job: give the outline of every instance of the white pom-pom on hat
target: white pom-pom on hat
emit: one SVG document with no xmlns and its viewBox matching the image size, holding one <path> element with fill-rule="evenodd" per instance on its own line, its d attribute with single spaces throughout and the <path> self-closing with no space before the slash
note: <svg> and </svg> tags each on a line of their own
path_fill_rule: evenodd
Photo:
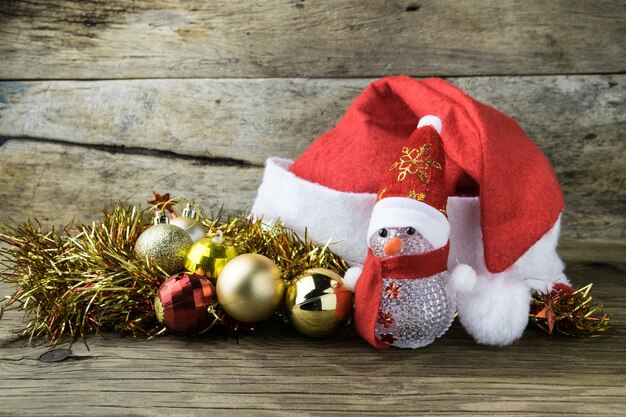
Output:
<svg viewBox="0 0 626 417">
<path fill-rule="evenodd" d="M 345 286 L 353 292 L 356 286 L 356 284 L 362 272 L 362 267 L 358 266 L 354 266 L 349 268 L 344 275 L 343 280 Z"/>
<path fill-rule="evenodd" d="M 450 273 L 448 285 L 453 292 L 457 294 L 463 294 L 471 292 L 474 288 L 476 284 L 477 277 L 476 273 L 472 267 L 466 264 L 458 264 Z"/>
<path fill-rule="evenodd" d="M 442 122 L 440 118 L 436 116 L 432 115 L 426 115 L 419 120 L 417 127 L 420 128 L 424 126 L 430 125 L 434 127 L 436 129 L 439 134 L 441 134 L 442 128 Z"/>
<path fill-rule="evenodd" d="M 510 271 L 500 274 L 487 276 L 483 275 L 478 275 L 474 290 L 468 293 L 458 295 L 457 300 L 459 320 L 468 333 L 480 344 L 496 346 L 503 346 L 511 344 L 521 337 L 527 325 L 531 299 L 531 291 L 524 281 L 517 279 Z"/>
</svg>

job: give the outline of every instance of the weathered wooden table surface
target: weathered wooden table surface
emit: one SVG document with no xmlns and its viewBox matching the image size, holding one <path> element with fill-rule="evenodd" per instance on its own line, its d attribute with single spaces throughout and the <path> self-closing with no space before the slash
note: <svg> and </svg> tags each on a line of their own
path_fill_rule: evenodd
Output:
<svg viewBox="0 0 626 417">
<path fill-rule="evenodd" d="M 0 0 L 0 223 L 26 212 L 48 226 L 95 219 L 101 209 L 119 201 L 142 204 L 153 190 L 193 199 L 206 210 L 243 210 L 251 205 L 268 155 L 296 159 L 317 136 L 331 128 L 358 94 L 373 78 L 389 75 L 440 76 L 515 118 L 551 160 L 567 201 L 562 230 L 562 251 L 575 284 L 595 282 L 594 295 L 612 311 L 619 333 L 609 339 L 587 340 L 551 337 L 532 329 L 515 346 L 499 349 L 476 346 L 458 325 L 433 345 L 417 351 L 374 351 L 349 329 L 326 341 L 304 339 L 280 323 L 272 323 L 237 342 L 216 335 L 193 339 L 165 337 L 153 341 L 94 337 L 89 340 L 91 351 L 76 343 L 73 359 L 50 365 L 37 360 L 48 348 L 39 340 L 32 347 L 10 332 L 21 325 L 21 314 L 9 311 L 0 322 L 0 415 L 344 415 L 626 415 L 626 347 L 623 333 L 626 316 L 626 230 L 624 173 L 626 169 L 626 3 L 613 0 L 528 0 L 422 0 L 418 1 L 268 0 L 263 2 L 134 0 Z M 0 296 L 12 290 L 0 285 Z"/>
<path fill-rule="evenodd" d="M 73 358 L 57 363 L 42 363 L 37 358 L 49 348 L 40 340 L 31 346 L 10 332 L 21 324 L 22 316 L 13 310 L 0 323 L 0 415 L 83 416 L 196 415 L 200 416 L 349 415 L 421 415 L 509 415 L 618 416 L 626 413 L 626 244 L 571 241 L 564 244 L 561 252 L 568 263 L 567 272 L 575 284 L 594 282 L 593 295 L 614 314 L 613 321 L 619 333 L 607 338 L 589 339 L 549 336 L 532 326 L 515 346 L 496 348 L 477 346 L 456 322 L 443 338 L 423 349 L 375 351 L 350 328 L 327 340 L 313 340 L 300 336 L 280 322 L 272 322 L 235 342 L 217 334 L 187 339 L 169 336 L 150 341 L 113 336 L 89 338 L 89 351 L 80 343 L 73 345 Z"/>
</svg>

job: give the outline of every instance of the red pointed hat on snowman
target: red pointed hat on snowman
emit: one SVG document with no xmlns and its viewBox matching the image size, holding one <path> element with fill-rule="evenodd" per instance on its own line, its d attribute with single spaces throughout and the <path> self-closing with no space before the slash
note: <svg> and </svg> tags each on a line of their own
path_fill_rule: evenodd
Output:
<svg viewBox="0 0 626 417">
<path fill-rule="evenodd" d="M 446 210 L 448 197 L 445 182 L 445 157 L 444 146 L 439 134 L 442 127 L 441 121 L 437 116 L 427 115 L 421 119 L 416 129 L 404 145 L 399 154 L 384 175 L 377 196 L 377 201 L 373 209 L 367 234 L 368 239 L 380 229 L 408 225 L 413 226 L 436 250 L 447 244 L 450 231 Z"/>
<path fill-rule="evenodd" d="M 368 86 L 349 108 L 336 127 L 319 137 L 295 162 L 278 158 L 269 158 L 252 212 L 265 220 L 278 219 L 298 233 L 308 232 L 310 238 L 321 245 L 331 241 L 331 249 L 351 264 L 362 264 L 367 253 L 367 233 L 382 179 L 420 119 L 426 115 L 435 115 L 443 121 L 441 135 L 445 145 L 445 170 L 450 222 L 464 223 L 466 219 L 452 217 L 451 199 L 476 200 L 479 196 L 480 212 L 480 228 L 486 267 L 491 272 L 501 272 L 508 268 L 555 225 L 565 205 L 557 179 L 547 159 L 513 119 L 493 108 L 474 99 L 444 80 L 433 78 L 419 81 L 405 76 L 381 78 Z M 427 220 L 436 222 L 438 215 L 431 212 Z"/>
</svg>

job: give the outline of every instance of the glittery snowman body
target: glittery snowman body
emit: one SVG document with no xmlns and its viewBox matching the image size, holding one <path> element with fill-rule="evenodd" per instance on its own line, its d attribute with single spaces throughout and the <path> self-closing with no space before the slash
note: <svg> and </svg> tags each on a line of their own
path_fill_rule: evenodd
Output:
<svg viewBox="0 0 626 417">
<path fill-rule="evenodd" d="M 417 348 L 425 346 L 431 343 L 446 332 L 450 326 L 456 313 L 456 301 L 454 296 L 447 290 L 448 272 L 444 271 L 428 277 L 413 279 L 398 279 L 383 277 L 381 299 L 375 331 L 377 339 L 390 345 L 402 348 Z M 412 227 L 383 228 L 369 238 L 369 247 L 374 255 L 381 258 L 396 256 L 422 254 L 433 250 L 432 245 Z M 401 250 L 391 255 L 386 254 L 385 247 L 394 237 L 401 241 Z"/>
</svg>

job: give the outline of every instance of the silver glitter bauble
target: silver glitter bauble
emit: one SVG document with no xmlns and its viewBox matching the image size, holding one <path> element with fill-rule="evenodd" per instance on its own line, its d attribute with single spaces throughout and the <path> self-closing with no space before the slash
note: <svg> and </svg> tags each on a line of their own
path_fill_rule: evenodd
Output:
<svg viewBox="0 0 626 417">
<path fill-rule="evenodd" d="M 193 243 L 192 239 L 186 231 L 179 227 L 171 224 L 161 223 L 152 226 L 142 233 L 137 240 L 134 250 L 136 255 L 140 258 L 156 264 L 169 274 L 172 275 L 179 272 L 185 271 L 185 262 L 186 256 Z"/>
</svg>

